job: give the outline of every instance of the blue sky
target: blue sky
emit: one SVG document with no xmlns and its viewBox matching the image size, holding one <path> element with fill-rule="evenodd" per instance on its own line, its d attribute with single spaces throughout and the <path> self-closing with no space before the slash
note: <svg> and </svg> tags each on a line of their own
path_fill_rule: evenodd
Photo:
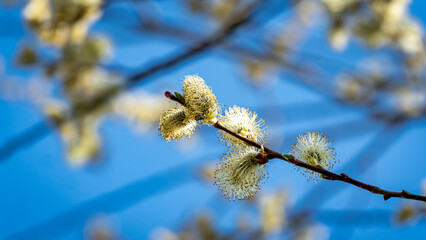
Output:
<svg viewBox="0 0 426 240">
<path fill-rule="evenodd" d="M 233 226 L 237 210 L 244 206 L 244 201 L 229 202 L 221 196 L 216 187 L 198 179 L 196 169 L 204 163 L 218 160 L 227 149 L 218 140 L 215 130 L 204 126 L 199 128 L 191 154 L 182 150 L 182 144 L 176 142 L 166 143 L 155 130 L 141 135 L 126 123 L 106 117 L 100 129 L 104 145 L 103 164 L 79 169 L 71 168 L 64 157 L 64 148 L 57 133 L 53 132 L 42 140 L 0 163 L 0 239 L 10 236 L 23 236 L 35 239 L 82 239 L 86 219 L 105 213 L 115 230 L 125 239 L 148 239 L 151 232 L 158 227 L 166 227 L 175 230 L 198 212 L 208 210 L 215 215 L 219 227 L 226 230 Z M 397 129 L 387 129 L 383 123 L 369 120 L 367 111 L 361 107 L 342 105 L 300 84 L 290 76 L 278 76 L 276 83 L 259 88 L 249 84 L 242 79 L 240 66 L 217 51 L 209 51 L 178 68 L 158 75 L 146 84 L 137 86 L 155 94 L 162 94 L 165 90 L 178 91 L 181 87 L 181 80 L 185 75 L 197 74 L 205 79 L 223 105 L 249 107 L 266 120 L 274 147 L 281 152 L 288 151 L 297 134 L 307 131 L 323 131 L 332 139 L 341 162 L 335 168 L 336 172 L 343 171 L 364 181 L 384 188 L 397 191 L 403 188 L 414 193 L 420 193 L 420 183 L 425 177 L 425 162 L 426 126 L 423 121 L 413 121 Z M 309 181 L 286 162 L 272 161 L 269 167 L 270 175 L 261 192 L 272 192 L 283 188 L 289 193 L 290 211 L 301 209 L 349 210 L 384 210 L 395 211 L 405 200 L 394 199 L 384 202 L 381 197 L 341 183 Z M 115 45 L 111 63 L 133 68 L 150 64 L 152 59 L 162 58 L 182 49 L 185 45 L 175 42 L 133 35 L 101 19 L 92 31 L 108 36 Z M 14 65 L 15 53 L 22 43 L 34 39 L 23 24 L 20 9 L 1 8 L 0 13 L 0 26 L 0 51 L 4 67 L 3 74 L 28 78 L 35 73 L 30 70 L 21 70 Z M 416 239 L 426 231 L 424 220 L 413 226 L 396 226 L 391 223 L 381 225 L 340 227 L 326 222 L 319 223 L 326 235 L 338 239 L 353 230 L 353 239 Z M 24 129 L 43 119 L 42 111 L 29 103 L 0 100 L 1 125 L 0 144 Z M 367 53 L 367 49 L 351 45 L 349 49 L 338 56 L 344 59 L 357 59 Z M 331 50 L 320 32 L 313 32 L 319 40 L 306 43 L 314 51 L 322 48 L 325 54 Z M 424 23 L 426 3 L 415 0 L 411 6 L 412 14 Z M 157 7 L 165 13 L 176 5 L 172 3 L 163 3 Z M 312 188 L 317 188 L 315 193 L 326 201 L 309 200 Z M 269 111 L 263 106 L 282 105 L 282 111 Z M 380 135 L 387 136 L 374 146 L 369 143 Z M 348 124 L 347 130 L 332 130 L 340 124 Z M 290 107 L 300 103 L 302 110 Z M 400 136 L 394 143 L 390 140 L 396 136 Z M 330 114 L 324 118 L 322 112 Z"/>
</svg>

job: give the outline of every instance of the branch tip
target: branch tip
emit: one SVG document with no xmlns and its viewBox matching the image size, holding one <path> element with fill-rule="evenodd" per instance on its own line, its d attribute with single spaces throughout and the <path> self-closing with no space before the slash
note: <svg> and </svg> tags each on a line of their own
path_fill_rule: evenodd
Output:
<svg viewBox="0 0 426 240">
<path fill-rule="evenodd" d="M 168 91 L 167 91 L 164 93 L 165 97 L 166 97 L 170 99 L 172 99 L 174 97 L 172 93 Z"/>
</svg>

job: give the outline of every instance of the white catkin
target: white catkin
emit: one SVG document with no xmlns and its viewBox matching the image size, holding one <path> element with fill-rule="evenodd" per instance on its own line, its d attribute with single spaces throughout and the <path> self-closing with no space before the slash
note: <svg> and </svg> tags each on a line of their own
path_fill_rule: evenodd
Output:
<svg viewBox="0 0 426 240">
<path fill-rule="evenodd" d="M 238 200 L 250 198 L 254 196 L 258 189 L 260 189 L 260 185 L 268 175 L 265 164 L 259 164 L 255 157 L 259 152 L 256 148 L 249 147 L 235 151 L 231 151 L 227 154 L 225 154 L 218 166 L 217 170 L 215 172 L 215 176 L 216 180 L 214 184 L 218 186 L 223 192 L 223 195 L 232 200 Z"/>
</svg>

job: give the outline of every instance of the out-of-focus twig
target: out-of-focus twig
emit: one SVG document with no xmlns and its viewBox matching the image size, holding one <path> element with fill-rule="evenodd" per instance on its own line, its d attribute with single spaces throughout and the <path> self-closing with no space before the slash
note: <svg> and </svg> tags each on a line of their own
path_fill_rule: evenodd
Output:
<svg viewBox="0 0 426 240">
<path fill-rule="evenodd" d="M 231 22 L 227 23 L 223 27 L 210 37 L 202 41 L 185 51 L 162 61 L 158 62 L 143 70 L 135 73 L 127 77 L 125 84 L 120 88 L 111 88 L 104 91 L 99 94 L 89 103 L 84 102 L 77 105 L 72 110 L 71 119 L 68 119 L 68 122 L 79 118 L 94 110 L 101 108 L 116 96 L 122 89 L 134 87 L 137 83 L 145 82 L 157 74 L 171 69 L 207 51 L 234 33 L 240 28 L 254 19 L 256 10 L 268 2 L 259 0 L 249 4 L 240 11 L 234 14 L 234 17 Z M 44 135 L 38 134 L 21 142 L 26 144 L 16 144 L 15 137 L 12 137 L 11 140 L 7 140 L 0 148 L 2 151 L 7 153 L 7 155 L 0 156 L 0 161 L 26 146 L 36 142 Z M 31 127 L 23 131 L 22 136 L 31 136 L 34 129 Z M 42 125 L 49 121 L 49 119 L 35 124 L 38 125 Z M 13 146 L 14 147 L 8 150 L 9 146 Z M 12 144 L 9 142 L 15 142 Z"/>
<path fill-rule="evenodd" d="M 300 63 L 295 63 L 290 60 L 272 53 L 273 52 L 261 52 L 229 41 L 225 41 L 220 44 L 220 50 L 228 56 L 234 57 L 242 59 L 253 58 L 262 61 L 271 61 L 280 66 L 283 67 L 283 74 L 290 73 L 298 77 L 298 80 L 305 85 L 322 93 L 333 100 L 337 100 L 336 96 L 332 95 L 330 91 L 333 87 L 328 82 L 322 81 L 317 70 L 306 64 Z M 190 39 L 199 38 L 199 34 L 186 29 L 181 28 L 164 23 L 143 15 L 142 26 L 138 27 L 137 30 L 161 36 L 187 41 Z M 299 49 L 293 49 L 288 46 L 288 52 L 292 54 L 304 55 L 311 60 L 316 59 L 326 60 L 330 62 L 341 63 L 339 60 L 334 59 L 314 53 Z"/>
<path fill-rule="evenodd" d="M 25 130 L 21 133 L 14 136 L 7 140 L 5 144 L 0 147 L 0 160 L 5 159 L 12 155 L 13 153 L 22 148 L 27 147 L 42 139 L 49 134 L 50 130 L 46 122 L 37 122 L 30 127 Z"/>
</svg>

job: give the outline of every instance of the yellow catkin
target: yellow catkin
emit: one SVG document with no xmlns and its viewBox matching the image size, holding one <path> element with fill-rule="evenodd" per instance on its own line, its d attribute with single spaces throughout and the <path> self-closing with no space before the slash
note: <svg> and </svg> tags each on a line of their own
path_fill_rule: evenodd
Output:
<svg viewBox="0 0 426 240">
<path fill-rule="evenodd" d="M 204 80 L 200 77 L 196 75 L 189 75 L 191 76 L 186 76 L 183 82 L 183 95 L 185 99 L 185 105 L 188 111 L 189 118 L 194 119 L 197 121 L 201 121 L 205 123 L 209 123 L 217 117 L 219 110 L 218 99 L 213 93 L 210 87 L 205 84 Z"/>
<path fill-rule="evenodd" d="M 196 125 L 196 121 L 188 118 L 187 110 L 183 106 L 178 108 L 174 108 L 164 111 L 160 119 L 159 131 L 166 141 L 175 140 L 184 137 L 190 137 L 194 133 Z"/>
</svg>

